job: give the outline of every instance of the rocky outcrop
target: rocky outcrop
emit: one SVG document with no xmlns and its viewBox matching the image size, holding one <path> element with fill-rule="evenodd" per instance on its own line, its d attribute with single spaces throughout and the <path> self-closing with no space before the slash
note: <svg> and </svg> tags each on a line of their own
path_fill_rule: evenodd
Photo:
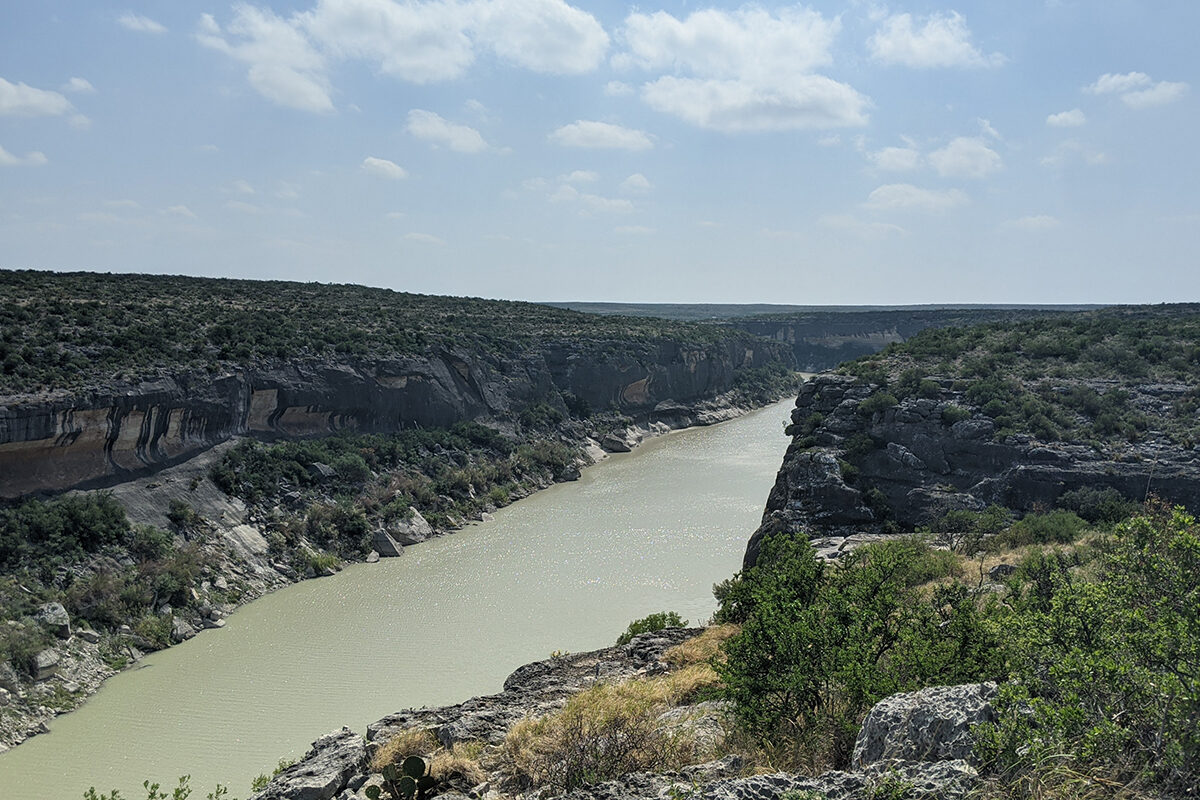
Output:
<svg viewBox="0 0 1200 800">
<path fill-rule="evenodd" d="M 973 747 L 972 726 L 996 721 L 991 703 L 997 693 L 996 683 L 966 685 L 929 688 L 910 693 L 893 695 L 876 704 L 868 714 L 857 737 L 852 758 L 853 767 L 860 768 L 884 760 L 925 761 L 971 760 Z"/>
<path fill-rule="evenodd" d="M 819 375 L 803 385 L 792 414 L 792 440 L 767 502 L 762 525 L 748 544 L 745 566 L 754 564 L 762 536 L 771 531 L 803 532 L 808 538 L 837 537 L 914 529 L 957 509 L 980 510 L 994 503 L 1021 513 L 1053 506 L 1064 493 L 1081 488 L 1113 489 L 1139 503 L 1152 494 L 1193 509 L 1200 508 L 1200 465 L 1194 452 L 1151 435 L 1136 443 L 1097 447 L 1091 442 L 1042 442 L 1025 433 L 997 437 L 994 421 L 973 407 L 951 381 L 943 381 L 934 397 L 908 397 L 893 405 L 866 402 L 883 391 L 850 376 Z M 1157 385 L 1131 388 L 1131 404 L 1149 412 L 1169 406 L 1173 397 L 1183 397 L 1194 387 Z"/>
<path fill-rule="evenodd" d="M 391 431 L 408 426 L 443 427 L 462 420 L 512 421 L 525 408 L 544 403 L 566 414 L 564 395 L 595 409 L 615 408 L 636 418 L 653 419 L 660 404 L 694 405 L 730 389 L 738 370 L 792 361 L 786 347 L 733 330 L 723 340 L 699 345 L 666 340 L 643 342 L 545 342 L 508 357 L 469 349 L 441 349 L 424 355 L 380 361 L 258 363 L 217 375 L 185 373 L 140 383 L 115 382 L 82 390 L 43 396 L 0 397 L 0 497 L 117 483 L 180 461 L 238 434 L 270 438 L 315 436 L 346 429 L 368 432 Z"/>
<path fill-rule="evenodd" d="M 683 796 L 700 800 L 775 800 L 790 792 L 809 792 L 830 800 L 870 800 L 890 791 L 916 798 L 963 798 L 978 785 L 979 777 L 969 761 L 969 725 L 989 719 L 994 683 L 973 686 L 941 687 L 886 698 L 871 711 L 860 735 L 853 771 L 831 771 L 815 777 L 783 773 L 743 777 L 745 763 L 738 754 L 661 773 L 632 773 L 561 795 L 569 800 L 663 800 Z M 507 678 L 501 693 L 446 707 L 408 710 L 387 717 L 368 727 L 366 743 L 346 729 L 321 737 L 304 759 L 281 773 L 254 800 L 366 800 L 366 788 L 380 780 L 370 774 L 365 761 L 374 748 L 402 732 L 417 729 L 430 731 L 444 746 L 470 741 L 497 746 L 513 723 L 560 707 L 567 698 L 597 681 L 618 681 L 667 671 L 661 660 L 665 650 L 696 634 L 699 629 L 670 629 L 636 636 L 630 644 L 523 665 Z M 721 705 L 710 702 L 674 709 L 663 716 L 669 727 L 686 724 L 721 736 L 727 717 Z M 469 791 L 471 797 L 500 798 L 509 796 L 502 769 Z M 543 789 L 530 793 L 518 788 L 519 796 L 547 799 L 556 796 Z M 460 800 L 466 795 L 446 790 L 438 796 Z"/>
</svg>

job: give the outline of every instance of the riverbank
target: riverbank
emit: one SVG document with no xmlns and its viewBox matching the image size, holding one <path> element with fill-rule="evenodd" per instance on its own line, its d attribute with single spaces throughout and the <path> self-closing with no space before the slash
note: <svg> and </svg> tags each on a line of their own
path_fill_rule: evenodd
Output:
<svg viewBox="0 0 1200 800">
<path fill-rule="evenodd" d="M 271 502 L 247 502 L 224 493 L 212 480 L 212 471 L 238 443 L 228 441 L 195 458 L 147 477 L 120 485 L 110 490 L 134 524 L 177 528 L 167 515 L 184 502 L 194 516 L 181 535 L 202 549 L 208 566 L 187 608 L 160 608 L 159 613 L 172 645 L 209 629 L 220 629 L 234 610 L 264 595 L 302 579 L 333 574 L 344 564 L 363 559 L 328 560 L 322 569 L 302 569 L 273 546 L 273 533 L 288 510 Z M 58 659 L 57 669 L 42 682 L 19 682 L 9 675 L 9 702 L 0 709 L 0 744 L 7 749 L 47 730 L 50 719 L 80 706 L 113 673 L 137 664 L 156 644 L 133 628 L 102 635 L 79 629 L 47 649 Z M 727 395 L 705 403 L 661 409 L 657 415 L 587 430 L 574 421 L 560 430 L 560 435 L 573 437 L 577 468 L 604 458 L 611 452 L 625 452 L 669 430 L 726 421 L 753 409 L 733 403 L 734 397 Z M 483 505 L 474 519 L 454 519 L 449 527 L 426 525 L 418 507 L 404 521 L 406 536 L 392 531 L 399 547 L 448 533 L 488 517 L 496 508 Z M 307 539 L 299 542 L 295 551 L 320 557 L 328 552 Z M 550 475 L 529 490 L 536 491 L 554 483 Z M 372 561 L 376 552 L 362 555 Z"/>
</svg>

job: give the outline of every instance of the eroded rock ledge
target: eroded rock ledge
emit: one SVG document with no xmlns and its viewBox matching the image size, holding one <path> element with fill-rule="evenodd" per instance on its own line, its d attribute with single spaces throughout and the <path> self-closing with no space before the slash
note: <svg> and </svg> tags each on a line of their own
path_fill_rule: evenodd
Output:
<svg viewBox="0 0 1200 800">
<path fill-rule="evenodd" d="M 1113 489 L 1139 503 L 1151 495 L 1194 509 L 1200 507 L 1200 463 L 1195 449 L 1181 447 L 1151 433 L 1141 441 L 1103 444 L 1079 441 L 1042 442 L 1025 433 L 997 438 L 995 422 L 970 404 L 952 380 L 941 380 L 935 397 L 908 397 L 880 411 L 863 404 L 884 391 L 849 375 L 819 375 L 803 384 L 792 416 L 794 434 L 766 506 L 762 524 L 748 545 L 745 566 L 755 563 L 761 538 L 769 532 L 784 531 L 823 540 L 823 548 L 835 554 L 848 537 L 903 531 L 931 523 L 950 510 L 980 510 L 994 503 L 1021 513 L 1053 506 L 1064 493 L 1081 488 Z M 1194 388 L 1190 386 L 1148 385 L 1130 388 L 1131 403 L 1152 417 Z"/>
<path fill-rule="evenodd" d="M 783 773 L 743 776 L 744 762 L 736 755 L 663 773 L 635 773 L 565 794 L 570 800 L 666 800 L 683 796 L 700 800 L 775 800 L 787 792 L 806 791 L 828 800 L 869 800 L 884 786 L 903 784 L 917 797 L 964 798 L 979 780 L 966 743 L 971 726 L 990 720 L 994 683 L 931 689 L 884 699 L 868 716 L 859 735 L 852 771 L 833 771 L 814 777 Z M 317 739 L 307 756 L 275 777 L 253 800 L 366 800 L 366 787 L 379 781 L 367 767 L 372 750 L 400 732 L 416 728 L 430 730 L 444 746 L 471 739 L 498 745 L 512 724 L 528 716 L 539 716 L 562 705 L 569 696 L 599 681 L 619 681 L 669 671 L 661 659 L 667 649 L 697 634 L 700 629 L 672 629 L 636 636 L 629 644 L 527 664 L 508 676 L 502 692 L 446 707 L 409 710 L 390 715 L 368 727 L 365 738 L 345 728 Z M 466 796 L 491 800 L 519 796 L 547 800 L 555 794 L 542 791 L 509 793 L 500 773 L 493 773 L 488 780 L 470 789 Z M 463 800 L 464 793 L 446 789 L 439 796 Z"/>
</svg>

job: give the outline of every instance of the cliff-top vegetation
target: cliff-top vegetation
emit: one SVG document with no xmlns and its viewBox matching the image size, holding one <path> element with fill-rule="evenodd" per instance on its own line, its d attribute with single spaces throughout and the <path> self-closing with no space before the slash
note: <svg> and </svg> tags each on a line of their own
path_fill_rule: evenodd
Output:
<svg viewBox="0 0 1200 800">
<path fill-rule="evenodd" d="M 1149 307 L 1129 307 L 962 328 L 926 329 L 906 341 L 843 365 L 839 370 L 880 387 L 867 410 L 881 410 L 909 396 L 936 398 L 943 387 L 961 392 L 967 404 L 995 421 L 997 440 L 1014 433 L 1032 434 L 1042 441 L 1088 441 L 1097 444 L 1139 440 L 1153 434 L 1188 448 L 1200 440 L 1200 308 L 1192 304 Z M 1141 392 L 1139 387 L 1155 387 L 1153 392 Z"/>
<path fill-rule="evenodd" d="M 213 370 L 256 362 L 305 359 L 383 359 L 418 354 L 440 347 L 469 348 L 488 353 L 512 354 L 539 343 L 562 341 L 592 342 L 607 348 L 635 348 L 665 339 L 683 343 L 711 343 L 729 335 L 728 329 L 659 319 L 592 315 L 533 303 L 424 295 L 352 285 L 200 278 L 173 276 L 0 270 L 0 392 L 13 393 L 92 385 L 119 378 L 150 377 L 160 373 Z"/>
</svg>

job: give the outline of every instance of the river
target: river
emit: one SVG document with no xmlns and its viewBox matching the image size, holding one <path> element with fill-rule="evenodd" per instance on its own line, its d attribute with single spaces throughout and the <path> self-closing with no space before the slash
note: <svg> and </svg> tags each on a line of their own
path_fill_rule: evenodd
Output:
<svg viewBox="0 0 1200 800">
<path fill-rule="evenodd" d="M 670 433 L 584 470 L 580 481 L 551 487 L 497 512 L 491 520 L 407 549 L 401 558 L 350 566 L 336 576 L 288 586 L 235 612 L 222 630 L 204 632 L 184 644 L 150 655 L 132 669 L 112 677 L 81 709 L 53 720 L 50 731 L 0 756 L 0 798 L 7 800 L 78 800 L 90 785 L 102 792 L 117 788 L 127 800 L 141 800 L 145 778 L 171 788 L 179 775 L 191 774 L 195 798 L 204 797 L 219 782 L 231 787 L 232 797 L 247 797 L 252 776 L 270 771 L 281 757 L 300 757 L 316 737 L 345 724 L 362 733 L 368 723 L 405 707 L 448 704 L 500 690 L 504 678 L 517 666 L 561 650 L 576 652 L 610 645 L 630 621 L 656 611 L 675 610 L 694 623 L 704 622 L 715 608 L 710 587 L 738 570 L 746 541 L 756 527 L 788 441 L 781 431 L 792 403 L 788 400 L 720 425 Z"/>
</svg>

